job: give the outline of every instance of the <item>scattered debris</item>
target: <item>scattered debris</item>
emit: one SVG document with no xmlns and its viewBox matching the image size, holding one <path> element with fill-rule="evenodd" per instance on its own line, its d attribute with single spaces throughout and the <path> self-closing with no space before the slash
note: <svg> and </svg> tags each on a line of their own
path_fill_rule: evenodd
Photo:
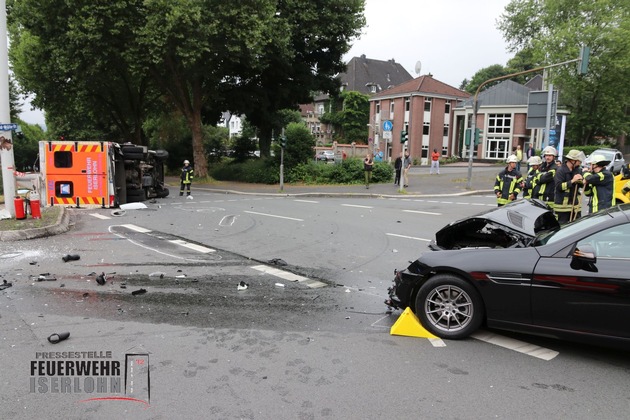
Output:
<svg viewBox="0 0 630 420">
<path fill-rule="evenodd" d="M 121 284 L 120 287 L 122 289 L 126 289 L 127 285 L 126 287 L 126 284 Z"/>
<path fill-rule="evenodd" d="M 28 263 L 31 265 L 35 265 L 38 263 L 36 261 L 32 261 Z"/>
<path fill-rule="evenodd" d="M 126 213 L 126 211 L 122 210 L 113 210 L 112 212 L 111 210 L 111 215 L 115 217 L 117 217 L 124 216 Z"/>
<path fill-rule="evenodd" d="M 347 293 L 351 293 L 350 289 L 346 289 L 345 292 Z"/>
<path fill-rule="evenodd" d="M 399 251 L 397 249 L 393 249 L 392 251 L 393 253 L 397 253 Z"/>
<path fill-rule="evenodd" d="M 104 272 L 101 273 L 101 274 L 96 277 L 96 282 L 100 285 L 105 285 L 107 279 Z"/>
<path fill-rule="evenodd" d="M 70 334 L 69 332 L 65 332 L 61 333 L 55 333 L 51 335 L 48 337 L 48 341 L 53 344 L 56 344 L 69 338 Z"/>
<path fill-rule="evenodd" d="M 144 294 L 148 291 L 146 289 L 142 288 L 137 290 L 136 290 L 132 292 L 132 295 L 137 295 Z"/>
<path fill-rule="evenodd" d="M 275 283 L 276 288 L 277 287 L 283 288 L 286 286 L 282 283 Z"/>
<path fill-rule="evenodd" d="M 287 266 L 288 264 L 283 260 L 279 258 L 275 258 L 268 261 L 269 264 L 272 264 L 280 266 Z"/>
<path fill-rule="evenodd" d="M 57 279 L 53 276 L 50 275 L 50 273 L 42 273 L 44 274 L 40 274 L 37 279 L 38 282 L 45 281 L 56 281 Z"/>
<path fill-rule="evenodd" d="M 146 204 L 139 202 L 133 202 L 135 203 L 130 203 L 122 204 L 118 207 L 122 210 L 130 210 L 147 209 L 147 208 Z"/>
<path fill-rule="evenodd" d="M 59 288 L 60 287 L 61 288 L 65 287 L 65 284 L 60 284 Z"/>
<path fill-rule="evenodd" d="M 189 195 L 188 194 L 187 199 L 192 200 L 193 200 L 193 196 Z"/>
<path fill-rule="evenodd" d="M 80 255 L 76 254 L 68 254 L 64 256 L 63 255 L 62 260 L 65 262 L 78 260 L 80 259 Z"/>
<path fill-rule="evenodd" d="M 87 298 L 89 295 L 90 294 L 86 292 L 86 294 L 85 292 L 82 296 L 83 298 Z"/>
<path fill-rule="evenodd" d="M 3 282 L 0 286 L 0 290 L 3 290 L 9 287 L 12 287 L 12 283 L 11 282 L 7 282 L 7 280 L 3 280 Z"/>
<path fill-rule="evenodd" d="M 184 274 L 180 275 L 175 276 L 175 278 L 186 278 L 186 275 Z"/>
<path fill-rule="evenodd" d="M 243 281 L 242 281 L 238 284 L 237 289 L 238 291 L 242 291 L 247 289 L 249 286 L 248 284 Z"/>
<path fill-rule="evenodd" d="M 164 272 L 154 272 L 149 274 L 149 277 L 158 277 L 158 275 L 161 279 L 164 278 L 165 274 Z"/>
<path fill-rule="evenodd" d="M 189 315 L 189 312 L 180 312 L 180 314 L 187 316 Z"/>
</svg>

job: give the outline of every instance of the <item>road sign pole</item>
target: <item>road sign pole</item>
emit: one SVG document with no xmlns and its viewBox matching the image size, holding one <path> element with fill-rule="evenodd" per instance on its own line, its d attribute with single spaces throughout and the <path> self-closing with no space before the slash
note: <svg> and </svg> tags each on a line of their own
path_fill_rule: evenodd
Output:
<svg viewBox="0 0 630 420">
<path fill-rule="evenodd" d="M 6 0 L 0 0 L 0 121 L 5 122 L 10 122 L 9 93 L 8 60 L 7 31 Z M 5 207 L 11 216 L 15 218 L 15 211 L 14 200 L 15 194 L 14 157 L 13 146 L 11 142 L 11 131 L 6 132 L 0 132 L 9 142 L 4 142 L 4 147 L 0 148 L 0 157 L 2 165 L 2 170 L 3 188 L 5 200 Z"/>
<path fill-rule="evenodd" d="M 548 89 L 547 109 L 546 114 L 546 122 L 544 130 L 544 137 L 543 144 L 548 146 L 550 137 L 549 138 L 549 133 L 551 125 L 552 101 L 553 103 L 553 84 L 550 83 Z"/>
</svg>

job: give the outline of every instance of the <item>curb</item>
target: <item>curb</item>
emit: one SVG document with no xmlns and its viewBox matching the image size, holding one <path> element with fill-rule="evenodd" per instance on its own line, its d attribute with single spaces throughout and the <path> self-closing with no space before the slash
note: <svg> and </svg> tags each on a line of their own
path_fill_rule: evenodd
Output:
<svg viewBox="0 0 630 420">
<path fill-rule="evenodd" d="M 61 207 L 60 213 L 55 223 L 44 227 L 9 231 L 0 231 L 0 241 L 4 242 L 24 240 L 32 239 L 51 236 L 63 233 L 69 230 L 70 224 L 70 213 L 65 207 Z"/>
</svg>

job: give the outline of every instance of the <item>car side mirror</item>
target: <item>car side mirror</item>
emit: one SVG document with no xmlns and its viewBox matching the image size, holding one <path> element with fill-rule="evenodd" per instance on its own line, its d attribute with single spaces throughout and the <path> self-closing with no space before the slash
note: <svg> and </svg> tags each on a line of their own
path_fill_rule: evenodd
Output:
<svg viewBox="0 0 630 420">
<path fill-rule="evenodd" d="M 572 269 L 579 270 L 581 269 L 587 271 L 594 272 L 598 272 L 597 268 L 595 264 L 597 260 L 596 255 L 594 248 L 590 245 L 580 245 L 580 249 L 576 247 L 573 253 L 571 263 L 570 265 Z"/>
</svg>

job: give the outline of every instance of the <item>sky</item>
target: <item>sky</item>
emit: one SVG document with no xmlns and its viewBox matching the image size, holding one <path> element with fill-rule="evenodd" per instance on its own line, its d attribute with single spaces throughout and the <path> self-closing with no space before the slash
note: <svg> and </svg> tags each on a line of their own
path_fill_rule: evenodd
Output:
<svg viewBox="0 0 630 420">
<path fill-rule="evenodd" d="M 457 88 L 464 79 L 469 79 L 479 70 L 494 64 L 505 65 L 513 55 L 507 51 L 507 45 L 495 24 L 510 0 L 366 0 L 365 15 L 367 23 L 362 36 L 354 42 L 352 48 L 345 57 L 346 62 L 365 53 L 367 58 L 381 60 L 393 59 L 400 64 L 414 77 L 418 76 L 415 71 L 416 63 L 421 62 L 420 75 L 432 74 L 434 78 Z"/>
<path fill-rule="evenodd" d="M 458 88 L 464 79 L 469 79 L 480 69 L 495 64 L 505 65 L 513 55 L 507 51 L 506 44 L 500 32 L 496 27 L 497 20 L 510 0 L 366 0 L 365 15 L 367 21 L 359 39 L 355 40 L 349 52 L 343 59 L 347 62 L 353 57 L 365 54 L 367 58 L 381 60 L 393 59 L 404 67 L 413 77 L 417 77 L 415 70 L 417 61 L 421 63 L 420 75 L 432 74 L 435 79 Z M 28 102 L 19 116 L 28 123 L 44 125 L 44 116 L 40 110 L 31 111 Z"/>
</svg>

